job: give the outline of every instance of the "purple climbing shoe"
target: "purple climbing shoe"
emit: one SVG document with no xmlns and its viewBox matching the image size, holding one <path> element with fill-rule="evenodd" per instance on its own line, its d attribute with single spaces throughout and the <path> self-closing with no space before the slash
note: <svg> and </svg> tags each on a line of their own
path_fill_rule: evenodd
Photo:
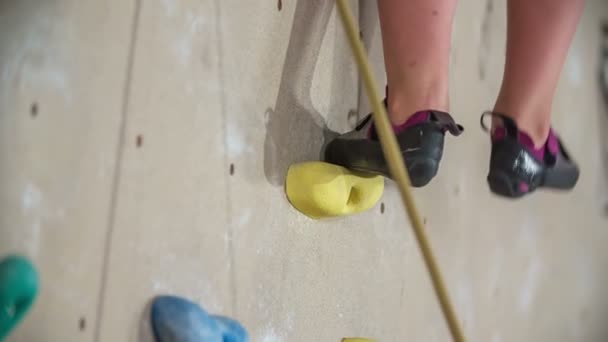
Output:
<svg viewBox="0 0 608 342">
<path fill-rule="evenodd" d="M 502 124 L 492 132 L 492 146 L 489 173 L 487 177 L 488 183 L 492 192 L 498 195 L 511 198 L 518 198 L 530 193 L 541 187 L 553 189 L 570 190 L 576 185 L 579 177 L 579 168 L 569 155 L 562 143 L 552 129 L 543 148 L 535 149 L 530 137 L 525 133 L 519 130 L 515 122 L 510 118 L 503 114 L 491 112 L 484 112 L 481 117 L 481 126 L 486 131 L 491 131 L 484 121 L 485 117 L 489 116 L 500 120 Z"/>
<path fill-rule="evenodd" d="M 463 127 L 457 124 L 448 113 L 437 111 L 429 110 L 417 112 L 403 124 L 393 127 L 403 157 L 409 174 L 412 186 L 421 187 L 429 183 L 436 174 L 442 157 L 445 133 L 449 132 L 456 137 L 463 132 Z M 353 170 L 383 175 L 390 178 L 388 167 L 382 151 L 381 145 L 377 136 L 371 114 L 368 114 L 357 126 L 354 130 L 337 137 L 326 146 L 324 161 L 339 165 Z"/>
</svg>

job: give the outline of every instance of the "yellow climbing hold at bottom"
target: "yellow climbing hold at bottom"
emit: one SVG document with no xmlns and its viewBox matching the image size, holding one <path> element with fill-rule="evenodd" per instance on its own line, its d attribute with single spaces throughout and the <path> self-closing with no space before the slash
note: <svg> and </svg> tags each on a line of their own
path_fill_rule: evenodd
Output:
<svg viewBox="0 0 608 342">
<path fill-rule="evenodd" d="M 343 337 L 342 342 L 375 342 L 375 341 L 371 339 L 359 338 L 344 338 Z"/>
<path fill-rule="evenodd" d="M 352 171 L 340 166 L 322 162 L 305 162 L 290 166 L 286 179 L 286 189 L 287 197 L 294 207 L 306 215 L 313 218 L 321 218 L 341 216 L 361 212 L 373 207 L 381 197 L 384 189 L 384 178 L 378 175 L 374 175 Z"/>
</svg>

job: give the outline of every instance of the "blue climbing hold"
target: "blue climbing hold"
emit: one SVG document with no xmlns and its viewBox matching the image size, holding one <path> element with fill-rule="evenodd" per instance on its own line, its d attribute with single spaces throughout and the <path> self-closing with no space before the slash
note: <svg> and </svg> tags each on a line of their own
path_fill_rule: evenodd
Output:
<svg viewBox="0 0 608 342">
<path fill-rule="evenodd" d="M 222 332 L 223 336 L 223 342 L 243 342 L 248 341 L 248 335 L 245 329 L 241 325 L 240 323 L 232 319 L 222 316 L 215 316 L 211 316 L 218 324 Z"/>
<path fill-rule="evenodd" d="M 188 300 L 174 296 L 159 296 L 154 299 L 151 309 L 151 322 L 154 335 L 158 342 L 248 342 L 248 337 L 247 332 L 237 321 L 221 316 L 213 316 L 204 311 L 199 305 Z"/>
</svg>

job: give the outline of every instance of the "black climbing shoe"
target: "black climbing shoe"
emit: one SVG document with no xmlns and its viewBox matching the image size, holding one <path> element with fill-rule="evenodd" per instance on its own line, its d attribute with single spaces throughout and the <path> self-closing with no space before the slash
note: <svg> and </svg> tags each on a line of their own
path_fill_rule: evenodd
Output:
<svg viewBox="0 0 608 342">
<path fill-rule="evenodd" d="M 527 139 L 531 142 L 528 136 L 519 130 L 515 122 L 503 114 L 487 112 L 481 115 L 481 126 L 486 131 L 490 130 L 483 120 L 487 115 L 502 120 L 502 125 L 495 129 L 492 135 L 492 144 L 489 173 L 487 177 L 488 183 L 492 192 L 498 195 L 511 198 L 519 198 L 541 187 L 566 190 L 572 189 L 576 184 L 579 177 L 579 168 L 571 158 L 558 137 L 551 131 L 543 149 L 533 151 L 522 143 Z"/>
<path fill-rule="evenodd" d="M 428 115 L 425 120 L 409 127 L 396 134 L 397 141 L 400 147 L 410 178 L 412 186 L 421 187 L 429 183 L 432 178 L 436 175 L 443 151 L 445 131 L 449 131 L 452 135 L 457 136 L 463 132 L 463 127 L 457 124 L 448 113 L 436 111 L 428 111 Z M 349 169 L 370 173 L 379 174 L 390 178 L 389 170 L 382 151 L 381 145 L 376 135 L 371 113 L 357 125 L 354 130 L 339 136 L 330 142 L 325 148 L 325 161 L 331 163 L 343 166 Z"/>
</svg>

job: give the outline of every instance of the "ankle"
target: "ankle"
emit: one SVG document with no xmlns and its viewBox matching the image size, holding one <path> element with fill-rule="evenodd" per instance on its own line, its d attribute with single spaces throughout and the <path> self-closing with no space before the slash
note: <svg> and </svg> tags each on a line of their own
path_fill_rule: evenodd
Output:
<svg viewBox="0 0 608 342">
<path fill-rule="evenodd" d="M 550 122 L 548 122 L 537 120 L 533 117 L 531 118 L 524 116 L 514 116 L 507 113 L 502 112 L 504 114 L 514 120 L 516 124 L 518 129 L 521 133 L 525 133 L 532 141 L 534 148 L 541 148 L 546 142 L 550 132 L 551 127 Z M 502 126 L 501 119 L 492 119 L 492 127 L 493 131 L 497 126 Z"/>
<path fill-rule="evenodd" d="M 416 92 L 411 92 L 404 90 L 393 90 L 392 87 L 389 91 L 389 95 L 387 98 L 387 106 L 388 114 L 393 125 L 400 125 L 406 122 L 414 114 L 421 111 L 431 110 L 448 111 L 449 107 L 448 102 L 447 89 L 444 95 L 435 88 L 420 92 L 419 88 Z M 410 94 L 414 94 L 416 96 L 411 96 Z"/>
<path fill-rule="evenodd" d="M 534 122 L 528 123 L 523 119 L 521 123 L 517 121 L 518 127 L 521 131 L 527 134 L 531 139 L 536 149 L 543 147 L 547 141 L 549 135 L 550 129 L 550 123 Z"/>
<path fill-rule="evenodd" d="M 494 108 L 495 112 L 501 113 L 509 117 L 514 120 L 519 130 L 529 136 L 534 144 L 535 148 L 540 148 L 546 143 L 551 127 L 550 116 L 551 110 L 551 106 L 544 103 L 541 105 L 521 105 L 514 106 L 508 101 L 502 101 L 502 97 L 500 95 Z"/>
<path fill-rule="evenodd" d="M 409 106 L 408 102 L 398 96 L 394 96 L 391 92 L 391 96 L 387 98 L 387 113 L 392 124 L 395 125 L 400 125 L 406 122 L 415 112 L 411 111 L 411 106 Z"/>
</svg>

